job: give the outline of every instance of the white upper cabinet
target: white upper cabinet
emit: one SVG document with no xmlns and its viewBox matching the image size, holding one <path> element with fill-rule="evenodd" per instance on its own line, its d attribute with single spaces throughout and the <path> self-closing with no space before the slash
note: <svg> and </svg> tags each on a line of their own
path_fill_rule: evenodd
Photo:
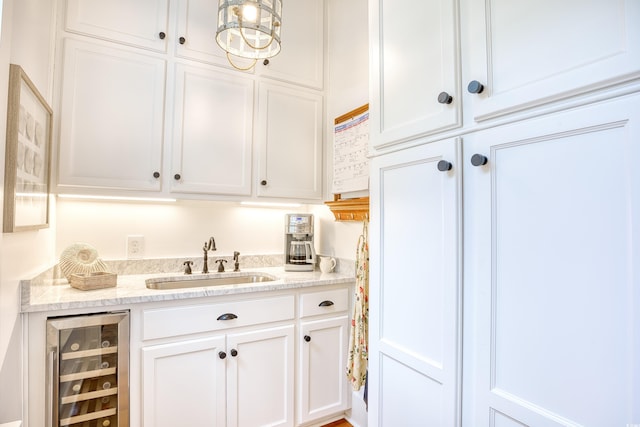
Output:
<svg viewBox="0 0 640 427">
<path fill-rule="evenodd" d="M 379 147 L 461 126 L 461 106 L 460 99 L 457 0 L 416 1 L 408 0 L 369 0 L 370 35 L 371 89 L 370 109 L 373 125 L 370 130 L 371 146 Z"/>
<path fill-rule="evenodd" d="M 140 190 L 157 191 L 161 189 L 160 177 L 162 162 L 165 66 L 165 61 L 149 56 L 132 53 L 128 51 L 67 39 L 64 46 L 64 63 L 60 115 L 60 137 L 58 187 L 63 190 L 68 187 L 81 188 L 102 188 L 116 190 Z"/>
<path fill-rule="evenodd" d="M 461 9 L 463 21 L 462 32 L 469 45 L 464 60 L 469 62 L 469 77 L 464 83 L 465 88 L 470 81 L 476 80 L 486 87 L 481 94 L 471 96 L 473 116 L 477 122 L 540 104 L 640 77 L 640 3 L 635 0 L 569 0 L 565 1 L 543 0 L 527 2 L 516 2 L 508 0 L 463 0 Z"/>
<path fill-rule="evenodd" d="M 175 33 L 170 41 L 174 47 L 176 57 L 191 59 L 232 68 L 224 50 L 220 48 L 215 39 L 216 35 L 218 14 L 218 2 L 211 0 L 178 0 L 177 4 Z M 240 58 L 233 58 L 235 64 L 241 68 L 245 68 L 249 62 Z M 244 72 L 249 74 L 253 73 L 253 69 Z"/>
<path fill-rule="evenodd" d="M 257 196 L 262 197 L 274 197 L 319 200 L 322 196 L 322 97 L 316 92 L 293 87 L 261 82 L 259 92 L 258 122 L 256 141 L 258 145 L 258 173 L 256 178 L 258 182 Z"/>
<path fill-rule="evenodd" d="M 168 31 L 169 0 L 111 0 L 107 1 L 99 0 L 66 0 L 66 16 L 65 27 L 66 31 L 103 38 L 109 40 L 146 48 L 161 52 L 166 51 Z"/>
<path fill-rule="evenodd" d="M 257 72 L 261 75 L 272 78 L 317 89 L 323 89 L 324 23 L 324 0 L 296 0 L 294 1 L 286 1 L 283 6 L 282 29 L 282 51 L 274 57 L 269 59 L 266 67 L 260 60 L 256 66 Z"/>
<path fill-rule="evenodd" d="M 505 0 L 437 0 L 421 2 L 406 0 L 370 0 L 371 112 L 371 147 L 378 148 L 431 136 L 464 126 L 473 127 L 478 123 L 551 104 L 558 101 L 640 78 L 640 25 L 640 3 L 634 0 L 571 0 L 559 2 L 551 0 L 520 2 Z"/>
<path fill-rule="evenodd" d="M 209 0 L 112 1 L 76 0 L 58 0 L 60 17 L 57 38 L 57 57 L 56 94 L 61 113 L 57 116 L 60 140 L 57 189 L 72 192 L 120 196 L 130 189 L 140 196 L 169 195 L 173 197 L 202 199 L 207 198 L 269 197 L 313 201 L 322 200 L 324 0 L 299 0 L 284 7 L 283 51 L 267 65 L 257 62 L 258 72 L 236 70 L 215 40 L 217 21 L 217 2 Z M 248 65 L 246 60 L 231 58 L 240 68 Z"/>
<path fill-rule="evenodd" d="M 251 195 L 251 163 L 254 84 L 253 80 L 242 75 L 226 73 L 208 68 L 176 64 L 175 99 L 172 142 L 171 192 L 215 194 Z"/>
</svg>

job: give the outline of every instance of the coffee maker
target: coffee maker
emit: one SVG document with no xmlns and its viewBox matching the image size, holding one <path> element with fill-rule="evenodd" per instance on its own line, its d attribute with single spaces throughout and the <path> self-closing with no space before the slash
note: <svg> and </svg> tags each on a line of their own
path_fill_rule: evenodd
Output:
<svg viewBox="0 0 640 427">
<path fill-rule="evenodd" d="M 287 214 L 285 217 L 285 260 L 284 271 L 313 271 L 316 263 L 316 256 L 313 241 L 313 214 Z"/>
</svg>

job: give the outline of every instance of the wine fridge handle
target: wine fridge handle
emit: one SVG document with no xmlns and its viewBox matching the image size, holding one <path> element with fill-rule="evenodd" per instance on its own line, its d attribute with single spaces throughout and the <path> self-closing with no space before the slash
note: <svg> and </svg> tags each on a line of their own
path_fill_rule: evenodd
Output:
<svg viewBox="0 0 640 427">
<path fill-rule="evenodd" d="M 53 402 L 57 402 L 58 390 L 57 384 L 58 372 L 58 366 L 56 362 L 58 351 L 57 347 L 55 347 L 48 353 L 48 365 L 47 388 L 49 395 L 47 400 L 46 417 L 46 425 L 49 427 L 56 427 L 57 420 L 54 420 L 54 409 L 58 406 Z"/>
</svg>

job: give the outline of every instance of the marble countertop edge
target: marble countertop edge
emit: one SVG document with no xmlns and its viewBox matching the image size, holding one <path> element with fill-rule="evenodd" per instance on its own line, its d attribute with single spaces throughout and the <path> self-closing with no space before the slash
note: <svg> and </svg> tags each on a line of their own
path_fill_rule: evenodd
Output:
<svg viewBox="0 0 640 427">
<path fill-rule="evenodd" d="M 286 272 L 282 266 L 273 267 L 268 264 L 262 267 L 243 268 L 240 272 L 212 273 L 207 274 L 197 273 L 188 276 L 176 271 L 169 272 L 134 274 L 119 274 L 116 287 L 84 291 L 71 287 L 66 279 L 57 277 L 49 271 L 34 280 L 21 280 L 21 312 L 26 313 L 75 309 L 119 306 L 153 302 L 178 300 L 293 289 L 351 283 L 355 281 L 355 270 L 350 268 L 330 273 L 322 273 L 318 270 L 309 272 Z M 163 290 L 146 288 L 146 281 L 151 279 L 157 282 L 180 280 L 192 280 L 242 275 L 248 273 L 262 273 L 273 278 L 272 281 Z M 351 265 L 347 260 L 344 265 Z"/>
</svg>

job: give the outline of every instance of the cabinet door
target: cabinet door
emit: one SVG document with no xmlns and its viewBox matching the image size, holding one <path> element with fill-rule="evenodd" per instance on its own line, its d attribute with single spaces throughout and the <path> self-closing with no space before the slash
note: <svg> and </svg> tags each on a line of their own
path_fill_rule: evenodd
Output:
<svg viewBox="0 0 640 427">
<path fill-rule="evenodd" d="M 228 369 L 228 427 L 276 426 L 293 426 L 294 367 L 294 325 L 288 325 L 244 333 L 231 334 L 227 337 Z"/>
<path fill-rule="evenodd" d="M 269 60 L 266 66 L 259 60 L 256 66 L 258 73 L 264 76 L 321 90 L 323 86 L 324 24 L 324 0 L 297 0 L 286 2 L 283 7 L 283 20 L 281 37 L 282 41 L 282 48 L 280 53 Z"/>
<path fill-rule="evenodd" d="M 457 426 L 460 421 L 460 401 L 461 279 L 459 259 L 461 229 L 460 190 L 462 169 L 459 159 L 459 141 L 444 140 L 372 159 L 371 190 L 370 261 L 370 301 L 369 408 L 377 408 L 369 412 L 369 425 L 382 427 L 405 426 Z"/>
<path fill-rule="evenodd" d="M 129 0 L 111 0 L 107 1 L 95 0 L 66 0 L 66 14 L 65 29 L 69 31 L 159 51 L 166 51 L 166 41 L 169 37 L 168 30 L 168 0 L 137 0 L 133 2 Z"/>
<path fill-rule="evenodd" d="M 465 20 L 462 29 L 469 32 L 466 38 L 471 45 L 465 51 L 470 64 L 469 80 L 478 80 L 486 86 L 482 94 L 471 96 L 474 118 L 479 121 L 598 88 L 636 78 L 640 75 L 640 18 L 640 3 L 635 0 L 571 0 L 559 2 L 552 0 L 517 2 L 506 0 L 464 0 L 462 8 Z"/>
<path fill-rule="evenodd" d="M 322 96 L 315 92 L 261 82 L 259 92 L 259 122 L 257 132 L 260 153 L 258 159 L 257 196 L 320 200 L 322 196 Z"/>
<path fill-rule="evenodd" d="M 640 98 L 636 96 L 472 135 L 465 142 L 465 168 L 474 153 L 488 157 L 487 165 L 465 169 L 465 370 L 465 424 L 477 426 L 557 426 L 578 425 L 607 426 L 632 424 L 640 418 L 640 380 L 637 350 L 640 346 L 637 328 L 640 317 L 640 275 L 637 268 L 640 257 L 640 169 L 636 166 L 640 156 Z"/>
<path fill-rule="evenodd" d="M 251 161 L 253 117 L 253 80 L 246 77 L 225 73 L 208 68 L 200 68 L 180 64 L 176 66 L 175 98 L 171 187 L 171 192 L 217 194 L 251 195 Z"/>
<path fill-rule="evenodd" d="M 459 126 L 460 122 L 459 58 L 457 4 L 456 0 L 415 1 L 411 0 L 369 0 L 371 75 L 371 97 L 370 104 L 371 120 L 370 139 L 373 147 L 380 147 Z M 439 103 L 438 98 L 443 91 L 452 97 L 451 104 Z"/>
<path fill-rule="evenodd" d="M 170 42 L 175 50 L 175 56 L 183 58 L 191 59 L 228 67 L 232 67 L 226 56 L 226 52 L 219 47 L 215 39 L 216 35 L 218 15 L 218 2 L 209 0 L 178 0 L 177 4 L 176 23 L 176 34 L 171 38 Z M 243 68 L 252 63 L 233 57 L 234 63 Z M 245 72 L 252 73 L 253 69 Z"/>
<path fill-rule="evenodd" d="M 224 335 L 210 338 L 188 340 L 167 344 L 149 346 L 142 349 L 143 413 L 143 427 L 210 426 L 224 427 L 226 423 L 225 416 L 225 360 L 220 358 L 219 353 L 224 350 Z"/>
<path fill-rule="evenodd" d="M 122 190 L 160 190 L 160 181 L 153 173 L 160 173 L 164 123 L 163 119 L 164 101 L 165 61 L 153 57 L 82 42 L 66 38 L 64 45 L 64 55 L 60 118 L 60 135 L 58 187 L 95 188 Z"/>
<path fill-rule="evenodd" d="M 299 339 L 300 351 L 300 376 L 298 380 L 299 387 L 297 396 L 299 400 L 299 424 L 305 423 L 343 411 L 348 408 L 348 383 L 346 378 L 345 369 L 347 359 L 348 331 L 349 319 L 346 315 L 323 320 L 303 322 Z"/>
</svg>

